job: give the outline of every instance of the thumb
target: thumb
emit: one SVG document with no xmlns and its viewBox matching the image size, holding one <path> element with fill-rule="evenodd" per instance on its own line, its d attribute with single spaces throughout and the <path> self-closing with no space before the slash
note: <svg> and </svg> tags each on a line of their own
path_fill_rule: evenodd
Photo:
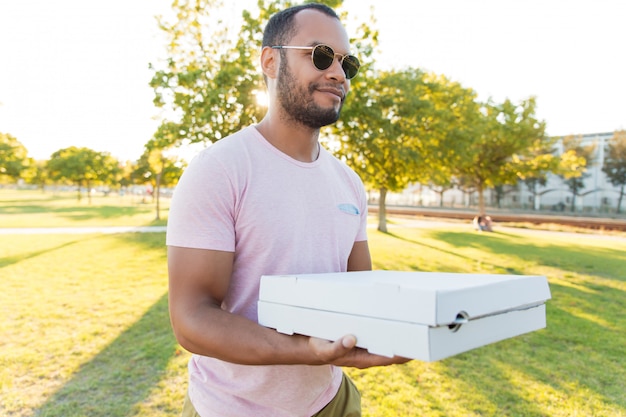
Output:
<svg viewBox="0 0 626 417">
<path fill-rule="evenodd" d="M 348 335 L 343 337 L 341 342 L 343 347 L 347 349 L 351 349 L 355 347 L 357 341 L 355 336 L 353 335 Z"/>
</svg>

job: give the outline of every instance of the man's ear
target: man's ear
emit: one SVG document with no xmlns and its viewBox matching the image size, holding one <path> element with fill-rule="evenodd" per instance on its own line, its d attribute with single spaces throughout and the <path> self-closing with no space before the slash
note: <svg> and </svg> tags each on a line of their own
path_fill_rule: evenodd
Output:
<svg viewBox="0 0 626 417">
<path fill-rule="evenodd" d="M 278 70 L 279 66 L 279 54 L 277 50 L 267 46 L 262 49 L 261 56 L 261 65 L 263 73 L 269 78 L 273 79 L 277 77 Z"/>
</svg>

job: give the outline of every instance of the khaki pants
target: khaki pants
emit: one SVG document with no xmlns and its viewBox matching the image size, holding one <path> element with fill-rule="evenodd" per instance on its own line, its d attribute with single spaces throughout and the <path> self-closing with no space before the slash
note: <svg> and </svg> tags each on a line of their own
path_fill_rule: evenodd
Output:
<svg viewBox="0 0 626 417">
<path fill-rule="evenodd" d="M 321 410 L 312 417 L 361 417 L 361 397 L 360 393 L 350 378 L 343 374 L 342 382 L 338 392 L 334 398 Z"/>
<path fill-rule="evenodd" d="M 342 383 L 336 396 L 320 411 L 311 417 L 361 417 L 361 396 L 358 390 L 352 381 L 343 373 Z M 187 393 L 183 408 L 182 417 L 200 417 L 194 408 Z"/>
</svg>

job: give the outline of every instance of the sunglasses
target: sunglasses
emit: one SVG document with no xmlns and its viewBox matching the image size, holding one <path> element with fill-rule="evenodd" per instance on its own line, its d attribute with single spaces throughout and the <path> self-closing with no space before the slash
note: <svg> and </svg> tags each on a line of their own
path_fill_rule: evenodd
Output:
<svg viewBox="0 0 626 417">
<path fill-rule="evenodd" d="M 335 56 L 339 56 L 339 61 L 347 79 L 353 79 L 357 74 L 360 67 L 360 63 L 357 57 L 348 54 L 342 55 L 337 53 L 329 46 L 324 44 L 320 44 L 313 47 L 309 46 L 272 46 L 273 49 L 290 49 L 313 50 L 311 55 L 313 64 L 318 70 L 323 71 L 329 68 L 334 63 Z"/>
</svg>

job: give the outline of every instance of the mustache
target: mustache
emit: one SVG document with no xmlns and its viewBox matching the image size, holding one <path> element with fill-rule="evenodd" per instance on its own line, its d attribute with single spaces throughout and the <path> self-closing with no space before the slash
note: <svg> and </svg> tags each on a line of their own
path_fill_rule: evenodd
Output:
<svg viewBox="0 0 626 417">
<path fill-rule="evenodd" d="M 342 102 L 345 100 L 346 94 L 344 87 L 340 85 L 332 84 L 328 83 L 324 84 L 320 83 L 313 83 L 309 85 L 309 93 L 312 93 L 317 90 L 322 91 L 331 92 L 336 94 L 341 97 Z"/>
</svg>

